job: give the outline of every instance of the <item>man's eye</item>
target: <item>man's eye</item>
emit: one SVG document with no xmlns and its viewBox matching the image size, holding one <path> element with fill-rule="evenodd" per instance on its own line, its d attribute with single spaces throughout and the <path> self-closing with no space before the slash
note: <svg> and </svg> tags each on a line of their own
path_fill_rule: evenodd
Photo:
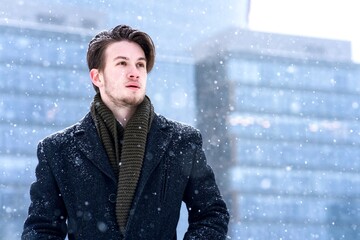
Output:
<svg viewBox="0 0 360 240">
<path fill-rule="evenodd" d="M 120 61 L 122 62 L 118 62 L 117 65 L 119 65 L 126 66 L 126 62 L 124 61 Z"/>
<path fill-rule="evenodd" d="M 138 63 L 138 67 L 145 67 L 145 64 L 143 63 Z"/>
</svg>

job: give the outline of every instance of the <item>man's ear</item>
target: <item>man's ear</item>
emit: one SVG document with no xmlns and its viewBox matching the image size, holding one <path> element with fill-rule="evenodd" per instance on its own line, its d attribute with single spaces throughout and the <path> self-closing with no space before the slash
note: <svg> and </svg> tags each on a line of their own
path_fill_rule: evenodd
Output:
<svg viewBox="0 0 360 240">
<path fill-rule="evenodd" d="M 100 75 L 100 73 L 98 69 L 91 69 L 90 72 L 90 77 L 92 81 L 93 84 L 99 88 L 103 83 L 102 78 Z"/>
</svg>

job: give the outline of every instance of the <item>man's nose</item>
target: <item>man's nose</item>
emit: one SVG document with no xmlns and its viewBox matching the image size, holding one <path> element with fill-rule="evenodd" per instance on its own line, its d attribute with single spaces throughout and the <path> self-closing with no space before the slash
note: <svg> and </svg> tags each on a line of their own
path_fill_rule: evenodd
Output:
<svg viewBox="0 0 360 240">
<path fill-rule="evenodd" d="M 136 80 L 137 79 L 140 77 L 139 70 L 135 67 L 131 67 L 128 72 L 127 77 L 130 79 Z"/>
</svg>

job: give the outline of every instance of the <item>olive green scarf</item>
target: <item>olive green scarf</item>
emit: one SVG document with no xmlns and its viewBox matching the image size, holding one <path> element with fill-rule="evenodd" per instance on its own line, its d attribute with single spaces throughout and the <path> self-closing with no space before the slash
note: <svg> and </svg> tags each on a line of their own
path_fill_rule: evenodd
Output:
<svg viewBox="0 0 360 240">
<path fill-rule="evenodd" d="M 102 101 L 99 93 L 97 93 L 91 105 L 91 113 L 93 118 L 99 135 L 109 159 L 111 165 L 118 178 L 118 182 L 116 206 L 116 212 L 117 220 L 120 230 L 124 234 L 132 202 L 136 189 L 142 166 L 145 150 L 147 135 L 150 130 L 151 124 L 154 114 L 154 110 L 150 100 L 146 95 L 143 102 L 139 105 L 136 111 L 129 121 L 124 129 L 120 125 L 109 108 Z"/>
</svg>

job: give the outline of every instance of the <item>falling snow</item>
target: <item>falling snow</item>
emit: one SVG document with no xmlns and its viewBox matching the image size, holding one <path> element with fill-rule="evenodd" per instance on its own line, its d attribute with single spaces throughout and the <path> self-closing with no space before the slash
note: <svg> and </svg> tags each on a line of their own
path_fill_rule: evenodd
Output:
<svg viewBox="0 0 360 240">
<path fill-rule="evenodd" d="M 94 94 L 86 64 L 87 44 L 94 34 L 108 26 L 125 23 L 149 32 L 157 48 L 157 57 L 154 69 L 149 75 L 147 90 L 157 113 L 200 128 L 209 164 L 214 170 L 217 181 L 232 216 L 229 228 L 229 239 L 288 239 L 351 240 L 360 238 L 360 137 L 360 99 L 360 66 L 352 62 L 349 41 L 316 39 L 248 31 L 238 26 L 246 26 L 245 11 L 247 1 L 224 0 L 220 4 L 210 1 L 197 1 L 151 2 L 138 5 L 134 1 L 78 0 L 69 2 L 58 0 L 46 5 L 37 0 L 28 2 L 5 0 L 0 15 L 0 70 L 2 74 L 0 103 L 0 239 L 19 239 L 30 201 L 29 186 L 35 178 L 36 146 L 43 137 L 75 123 L 87 113 Z M 187 229 L 187 208 L 183 206 L 178 228 L 180 239 Z M 72 163 L 84 180 L 91 177 L 83 168 L 83 161 L 75 157 Z M 102 233 L 108 230 L 108 224 L 98 220 L 97 227 Z M 184 154 L 169 151 L 170 157 Z M 153 154 L 147 153 L 146 160 L 153 160 Z M 195 196 L 202 193 L 198 190 L 194 190 Z M 83 204 L 90 205 L 90 199 Z"/>
</svg>

